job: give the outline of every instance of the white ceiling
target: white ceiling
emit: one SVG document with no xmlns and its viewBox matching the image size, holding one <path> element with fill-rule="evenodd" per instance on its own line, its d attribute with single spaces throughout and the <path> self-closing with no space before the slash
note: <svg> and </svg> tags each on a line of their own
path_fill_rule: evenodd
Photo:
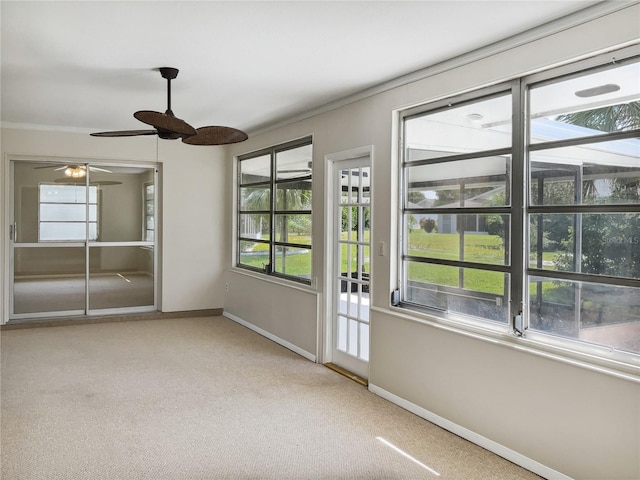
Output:
<svg viewBox="0 0 640 480">
<path fill-rule="evenodd" d="M 217 1 L 35 2 L 1 1 L 1 118 L 3 126 L 34 126 L 84 131 L 139 129 L 148 127 L 133 118 L 135 110 L 166 110 L 166 82 L 154 68 L 165 66 L 180 68 L 180 74 L 172 84 L 172 108 L 175 114 L 196 127 L 208 125 L 223 125 L 253 131 L 465 53 L 493 43 L 601 2 L 575 0 L 535 1 L 358 1 L 354 2 L 274 1 Z"/>
</svg>

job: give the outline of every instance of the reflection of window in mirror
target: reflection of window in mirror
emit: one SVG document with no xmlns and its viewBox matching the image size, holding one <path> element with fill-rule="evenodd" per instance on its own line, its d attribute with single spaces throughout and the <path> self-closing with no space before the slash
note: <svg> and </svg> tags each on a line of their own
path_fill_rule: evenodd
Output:
<svg viewBox="0 0 640 480">
<path fill-rule="evenodd" d="M 89 186 L 88 195 L 86 185 L 66 185 L 43 183 L 39 184 L 39 201 L 38 205 L 39 217 L 38 241 L 84 241 L 87 237 L 87 226 L 88 228 L 88 240 L 97 242 L 99 231 L 98 206 L 98 194 L 96 186 Z"/>
<path fill-rule="evenodd" d="M 154 213 L 154 183 L 145 183 L 143 194 L 144 199 L 143 206 L 144 210 L 143 215 L 144 222 L 143 229 L 143 241 L 154 242 L 154 232 L 155 228 L 154 221 L 155 216 Z"/>
</svg>

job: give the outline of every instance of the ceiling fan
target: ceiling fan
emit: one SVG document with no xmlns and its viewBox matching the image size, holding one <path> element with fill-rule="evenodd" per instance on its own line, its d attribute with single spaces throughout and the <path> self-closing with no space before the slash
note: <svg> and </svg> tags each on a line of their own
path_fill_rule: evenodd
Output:
<svg viewBox="0 0 640 480">
<path fill-rule="evenodd" d="M 133 116 L 140 121 L 154 127 L 154 130 L 134 130 L 99 132 L 91 133 L 92 136 L 101 137 L 124 137 L 133 136 L 156 135 L 160 138 L 170 140 L 181 138 L 184 143 L 192 145 L 221 145 L 241 142 L 247 139 L 248 135 L 244 132 L 234 128 L 222 126 L 207 126 L 196 129 L 183 120 L 176 117 L 171 109 L 171 80 L 177 77 L 179 70 L 171 67 L 161 67 L 159 70 L 163 78 L 167 79 L 167 109 L 165 113 L 147 110 L 136 111 Z"/>
<path fill-rule="evenodd" d="M 55 165 L 51 165 L 36 167 L 33 169 L 52 169 L 55 171 L 64 171 L 65 176 L 72 178 L 82 178 L 86 176 L 87 172 L 87 165 L 78 165 L 68 164 L 60 166 Z M 88 166 L 89 170 L 97 172 L 112 173 L 112 171 L 110 170 L 93 166 Z"/>
</svg>

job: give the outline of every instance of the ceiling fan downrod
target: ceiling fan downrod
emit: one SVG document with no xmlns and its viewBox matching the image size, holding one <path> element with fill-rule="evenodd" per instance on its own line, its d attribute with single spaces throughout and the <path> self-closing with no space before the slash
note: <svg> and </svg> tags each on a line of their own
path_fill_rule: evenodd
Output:
<svg viewBox="0 0 640 480">
<path fill-rule="evenodd" d="M 178 74 L 179 70 L 175 68 L 169 67 L 160 67 L 159 70 L 163 78 L 167 79 L 167 109 L 166 114 L 169 115 L 174 116 L 174 115 L 171 109 L 171 80 L 176 78 Z"/>
</svg>

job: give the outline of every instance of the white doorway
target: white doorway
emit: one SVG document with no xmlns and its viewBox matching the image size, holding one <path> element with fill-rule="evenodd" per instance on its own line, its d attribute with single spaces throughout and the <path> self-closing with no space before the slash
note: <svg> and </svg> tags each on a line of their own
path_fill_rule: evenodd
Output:
<svg viewBox="0 0 640 480">
<path fill-rule="evenodd" d="M 370 150 L 365 154 L 361 151 L 351 152 L 351 156 L 335 159 L 330 163 L 331 186 L 329 190 L 330 202 L 329 214 L 331 223 L 330 236 L 327 243 L 330 247 L 329 257 L 332 261 L 327 275 L 330 292 L 328 303 L 326 325 L 326 363 L 331 363 L 364 379 L 368 379 L 369 367 L 369 306 L 371 279 L 370 259 L 371 253 L 371 161 Z"/>
</svg>

